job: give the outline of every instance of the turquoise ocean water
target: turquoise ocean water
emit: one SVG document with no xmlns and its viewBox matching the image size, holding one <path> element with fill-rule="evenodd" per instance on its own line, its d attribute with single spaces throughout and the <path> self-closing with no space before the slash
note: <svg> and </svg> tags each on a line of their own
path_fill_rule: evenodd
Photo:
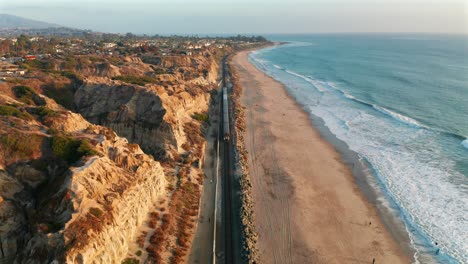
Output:
<svg viewBox="0 0 468 264">
<path fill-rule="evenodd" d="M 409 236 L 416 263 L 468 263 L 468 36 L 407 34 L 338 35 L 282 35 L 268 36 L 271 40 L 289 42 L 284 45 L 252 52 L 249 59 L 260 69 L 284 84 L 290 94 L 312 117 L 321 119 L 329 132 L 342 142 L 371 168 L 372 174 L 382 194 L 380 198 L 400 220 Z"/>
</svg>

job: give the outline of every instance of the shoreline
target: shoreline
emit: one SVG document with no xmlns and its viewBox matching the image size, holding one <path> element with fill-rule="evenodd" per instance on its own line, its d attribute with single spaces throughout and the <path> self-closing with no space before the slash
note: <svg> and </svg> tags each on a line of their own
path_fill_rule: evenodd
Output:
<svg viewBox="0 0 468 264">
<path fill-rule="evenodd" d="M 342 153 L 323 137 L 303 109 L 287 92 L 284 86 L 256 68 L 248 59 L 248 50 L 235 55 L 232 61 L 240 75 L 240 82 L 243 87 L 242 103 L 250 117 L 250 126 L 255 122 L 265 123 L 253 129 L 247 124 L 246 141 L 253 138 L 271 137 L 269 144 L 273 146 L 269 153 L 280 153 L 273 158 L 277 164 L 277 171 L 273 173 L 267 171 L 274 166 L 267 154 L 257 147 L 258 143 L 246 144 L 249 155 L 250 178 L 262 178 L 273 176 L 268 184 L 252 179 L 255 220 L 259 235 L 258 241 L 261 258 L 264 262 L 314 261 L 320 263 L 339 263 L 357 261 L 367 262 L 376 257 L 376 263 L 410 263 L 409 252 L 404 252 L 388 225 L 381 219 L 381 215 L 375 204 L 368 200 L 368 195 L 362 191 L 362 187 L 348 166 L 350 162 L 343 160 Z M 287 226 L 285 233 L 268 237 L 268 226 Z M 302 126 L 299 132 L 284 133 L 278 128 L 298 124 Z M 280 214 L 266 216 L 265 207 Z M 321 147 L 311 156 L 312 151 L 303 148 L 312 147 Z M 315 156 L 320 155 L 321 162 L 313 165 Z M 323 209 L 323 202 L 328 202 L 332 208 Z M 304 157 L 294 160 L 302 149 Z M 291 151 L 290 145 L 297 145 L 296 150 Z M 334 178 L 321 176 L 325 172 Z M 346 223 L 337 219 L 353 220 Z M 327 218 L 330 222 L 322 222 L 323 218 Z M 324 166 L 320 163 L 327 163 L 332 166 Z M 293 133 L 300 136 L 292 138 Z M 254 92 L 252 87 L 259 87 Z M 322 204 L 315 204 L 319 199 Z M 312 159 L 304 162 L 304 158 Z M 371 226 L 365 226 L 368 221 Z M 285 237 L 288 241 L 282 243 Z M 348 259 L 342 257 L 347 254 Z"/>
</svg>

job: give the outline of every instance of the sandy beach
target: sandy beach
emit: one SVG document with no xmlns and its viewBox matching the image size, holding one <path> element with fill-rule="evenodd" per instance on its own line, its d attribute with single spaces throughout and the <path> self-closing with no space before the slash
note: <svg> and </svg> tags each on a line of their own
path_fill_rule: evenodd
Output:
<svg viewBox="0 0 468 264">
<path fill-rule="evenodd" d="M 245 142 L 249 155 L 249 169 L 255 205 L 255 223 L 259 236 L 258 246 L 262 263 L 372 263 L 374 257 L 376 263 L 411 263 L 409 259 L 382 223 L 374 206 L 366 200 L 356 183 L 348 167 L 344 165 L 338 153 L 312 126 L 309 117 L 287 94 L 283 86 L 254 67 L 248 60 L 248 51 L 237 53 L 231 63 L 237 70 L 243 90 L 241 101 L 245 108 L 246 128 Z"/>
</svg>

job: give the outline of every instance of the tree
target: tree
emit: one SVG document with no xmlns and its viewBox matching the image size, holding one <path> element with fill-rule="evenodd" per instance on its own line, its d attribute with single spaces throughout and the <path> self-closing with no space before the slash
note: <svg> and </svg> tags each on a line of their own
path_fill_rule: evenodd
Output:
<svg viewBox="0 0 468 264">
<path fill-rule="evenodd" d="M 11 51 L 12 43 L 10 40 L 2 40 L 4 41 L 0 41 L 0 52 L 5 53 L 9 53 Z"/>
<path fill-rule="evenodd" d="M 29 48 L 30 52 L 28 53 L 36 54 L 37 54 L 37 53 L 39 49 L 39 44 L 36 42 L 32 42 L 30 45 L 30 50 Z"/>
</svg>

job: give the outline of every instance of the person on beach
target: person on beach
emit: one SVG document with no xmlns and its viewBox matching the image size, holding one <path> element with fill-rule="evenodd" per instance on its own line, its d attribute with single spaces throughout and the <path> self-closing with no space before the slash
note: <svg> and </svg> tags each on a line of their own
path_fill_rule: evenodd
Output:
<svg viewBox="0 0 468 264">
<path fill-rule="evenodd" d="M 375 264 L 375 258 L 373 258 L 372 264 Z"/>
</svg>

